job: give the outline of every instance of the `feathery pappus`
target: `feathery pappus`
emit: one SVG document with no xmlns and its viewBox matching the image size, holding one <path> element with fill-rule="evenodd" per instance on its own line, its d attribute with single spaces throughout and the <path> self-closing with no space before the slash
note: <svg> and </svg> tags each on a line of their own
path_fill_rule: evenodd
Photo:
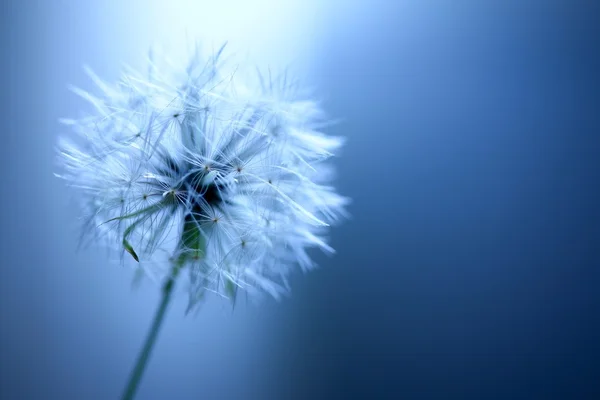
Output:
<svg viewBox="0 0 600 400">
<path fill-rule="evenodd" d="M 196 45 L 183 65 L 151 54 L 146 72 L 127 71 L 116 84 L 108 84 L 87 69 L 98 90 L 94 93 L 72 88 L 75 92 L 93 105 L 93 112 L 78 119 L 63 119 L 73 132 L 60 137 L 58 145 L 60 176 L 75 190 L 82 206 L 84 236 L 109 244 L 122 253 L 125 262 L 132 263 L 158 280 L 173 275 L 184 276 L 192 307 L 210 291 L 234 300 L 239 291 L 266 292 L 276 297 L 288 289 L 286 275 L 295 268 L 309 269 L 314 264 L 306 250 L 315 247 L 333 253 L 325 238 L 330 225 L 344 216 L 348 199 L 338 194 L 331 185 L 335 173 L 329 159 L 343 146 L 343 139 L 320 132 L 328 122 L 318 103 L 302 93 L 298 85 L 287 74 L 275 79 L 270 73 L 245 80 L 239 76 L 240 65 L 225 59 L 222 48 L 205 55 Z"/>
</svg>

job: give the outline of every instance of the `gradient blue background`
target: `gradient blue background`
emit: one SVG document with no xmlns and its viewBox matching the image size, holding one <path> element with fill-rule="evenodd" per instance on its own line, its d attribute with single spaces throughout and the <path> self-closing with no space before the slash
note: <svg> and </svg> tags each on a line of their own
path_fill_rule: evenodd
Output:
<svg viewBox="0 0 600 400">
<path fill-rule="evenodd" d="M 122 61 L 135 65 L 151 42 L 176 40 L 175 25 L 199 22 L 219 40 L 230 35 L 269 63 L 296 58 L 324 100 L 329 113 L 345 120 L 329 131 L 350 138 L 339 164 L 339 190 L 353 199 L 351 220 L 331 233 L 338 254 L 332 258 L 317 256 L 322 269 L 293 278 L 293 295 L 286 300 L 238 307 L 233 314 L 225 304 L 211 301 L 196 317 L 184 317 L 185 298 L 173 303 L 139 393 L 139 399 L 348 399 L 353 398 L 600 399 L 600 191 L 600 56 L 600 3 L 592 1 L 411 1 L 292 2 L 285 7 L 263 1 L 241 11 L 230 4 L 212 12 L 177 6 L 182 2 L 3 1 L 0 6 L 2 139 L 0 143 L 2 174 L 0 301 L 0 399 L 115 399 L 120 393 L 158 301 L 158 289 L 147 282 L 132 292 L 131 273 L 110 262 L 102 251 L 93 248 L 76 251 L 78 235 L 70 194 L 52 174 L 59 117 L 76 115 L 83 102 L 65 89 L 68 83 L 91 88 L 80 66 L 86 62 L 107 79 L 116 79 Z"/>
</svg>

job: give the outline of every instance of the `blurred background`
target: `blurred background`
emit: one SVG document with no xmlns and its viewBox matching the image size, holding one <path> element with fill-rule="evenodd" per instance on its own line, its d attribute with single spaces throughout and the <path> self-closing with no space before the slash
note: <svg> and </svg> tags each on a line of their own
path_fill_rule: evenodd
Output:
<svg viewBox="0 0 600 400">
<path fill-rule="evenodd" d="M 159 289 L 148 281 L 133 291 L 130 273 L 94 247 L 78 250 L 77 214 L 63 183 L 53 177 L 56 136 L 65 132 L 56 119 L 77 114 L 84 102 L 67 90 L 68 83 L 91 89 L 81 65 L 88 64 L 107 81 L 117 79 L 123 63 L 140 67 L 149 46 L 157 42 L 179 52 L 184 33 L 216 42 L 226 39 L 264 65 L 277 66 L 292 62 L 323 99 L 329 114 L 344 120 L 328 132 L 349 137 L 339 160 L 339 191 L 353 199 L 351 220 L 331 231 L 335 257 L 316 256 L 322 268 L 308 274 L 295 274 L 290 298 L 231 308 L 219 300 L 210 301 L 197 316 L 185 316 L 185 297 L 173 303 L 138 394 L 141 399 L 600 399 L 600 138 L 600 2 L 580 0 L 398 1 L 147 1 L 4 0 L 0 5 L 1 146 L 0 395 L 2 399 L 118 399 L 159 300 Z"/>
</svg>

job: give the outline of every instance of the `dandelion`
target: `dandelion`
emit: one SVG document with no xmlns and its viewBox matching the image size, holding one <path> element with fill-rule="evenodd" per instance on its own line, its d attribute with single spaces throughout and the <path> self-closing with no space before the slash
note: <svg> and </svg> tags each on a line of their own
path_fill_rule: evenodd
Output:
<svg viewBox="0 0 600 400">
<path fill-rule="evenodd" d="M 234 300 L 243 292 L 254 294 L 266 293 L 276 298 L 289 289 L 286 278 L 294 268 L 309 269 L 314 266 L 307 250 L 314 247 L 333 253 L 325 238 L 328 227 L 343 216 L 347 199 L 339 195 L 331 185 L 333 170 L 328 161 L 343 144 L 342 138 L 325 135 L 320 130 L 327 121 L 318 104 L 300 92 L 298 85 L 287 76 L 257 75 L 257 80 L 243 80 L 240 66 L 224 60 L 222 48 L 205 56 L 195 45 L 188 61 L 183 65 L 149 54 L 147 73 L 129 70 L 116 85 L 105 83 L 87 68 L 88 73 L 98 88 L 96 95 L 77 88 L 72 90 L 91 103 L 94 112 L 77 119 L 63 120 L 75 134 L 59 138 L 60 177 L 76 190 L 83 209 L 83 237 L 105 244 L 119 252 L 123 262 L 162 282 L 162 301 L 123 398 L 133 398 L 176 283 L 189 295 L 189 309 L 193 309 L 209 293 Z"/>
</svg>

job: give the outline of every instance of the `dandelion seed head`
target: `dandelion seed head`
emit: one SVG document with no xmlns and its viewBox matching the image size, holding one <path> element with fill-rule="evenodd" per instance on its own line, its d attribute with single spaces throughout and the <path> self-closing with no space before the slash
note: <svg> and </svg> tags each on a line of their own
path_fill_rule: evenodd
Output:
<svg viewBox="0 0 600 400">
<path fill-rule="evenodd" d="M 315 265 L 306 250 L 315 247 L 329 253 L 334 252 L 325 239 L 330 225 L 345 215 L 346 198 L 339 195 L 331 185 L 334 175 L 330 160 L 343 144 L 342 138 L 330 136 L 320 131 L 326 120 L 319 104 L 298 92 L 296 83 L 287 76 L 258 75 L 257 82 L 244 82 L 235 75 L 240 66 L 223 60 L 223 48 L 205 55 L 196 45 L 185 64 L 179 64 L 151 52 L 147 74 L 130 70 L 115 84 L 105 83 L 87 67 L 86 71 L 98 88 L 94 93 L 75 88 L 71 89 L 90 103 L 94 111 L 77 119 L 61 120 L 72 132 L 59 138 L 58 148 L 60 176 L 75 190 L 83 209 L 85 235 L 99 239 L 123 254 L 123 260 L 147 271 L 149 276 L 164 278 L 173 263 L 186 272 L 191 308 L 209 292 L 233 299 L 240 292 L 267 293 L 277 298 L 288 289 L 286 277 L 295 268 L 309 269 Z"/>
</svg>

